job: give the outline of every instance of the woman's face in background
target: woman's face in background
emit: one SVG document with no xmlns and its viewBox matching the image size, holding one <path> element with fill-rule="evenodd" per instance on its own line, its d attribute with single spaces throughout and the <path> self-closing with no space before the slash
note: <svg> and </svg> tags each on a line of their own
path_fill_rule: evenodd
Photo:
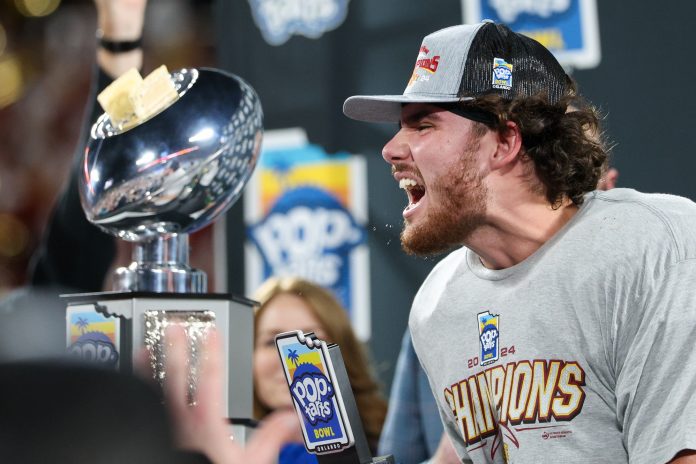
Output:
<svg viewBox="0 0 696 464">
<path fill-rule="evenodd" d="M 266 305 L 258 318 L 253 361 L 254 384 L 257 396 L 264 405 L 273 410 L 281 408 L 290 408 L 292 403 L 282 366 L 275 344 L 274 336 L 280 333 L 295 330 L 301 330 L 306 333 L 312 331 L 322 340 L 326 340 L 325 331 L 304 298 L 288 293 L 281 293 L 272 298 Z"/>
</svg>

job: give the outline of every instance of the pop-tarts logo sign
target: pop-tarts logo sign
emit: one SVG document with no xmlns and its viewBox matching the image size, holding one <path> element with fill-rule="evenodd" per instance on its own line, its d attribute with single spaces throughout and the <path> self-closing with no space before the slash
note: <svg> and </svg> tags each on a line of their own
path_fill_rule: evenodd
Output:
<svg viewBox="0 0 696 464">
<path fill-rule="evenodd" d="M 300 330 L 277 335 L 275 341 L 296 411 L 300 420 L 306 448 L 309 452 L 316 454 L 325 454 L 338 452 L 353 445 L 354 441 L 352 430 L 348 421 L 345 408 L 326 343 L 316 338 L 313 333 L 305 334 Z"/>
<path fill-rule="evenodd" d="M 335 29 L 343 23 L 347 14 L 348 0 L 249 0 L 252 10 L 253 17 L 267 43 L 276 46 L 282 45 L 293 35 L 301 35 L 314 39 L 321 37 L 325 32 Z"/>
<path fill-rule="evenodd" d="M 332 290 L 346 307 L 351 308 L 350 293 L 340 290 L 350 288 L 350 254 L 353 249 L 365 241 L 365 231 L 339 201 L 325 190 L 311 186 L 304 186 L 285 191 L 264 218 L 258 223 L 250 227 L 249 234 L 252 241 L 258 248 L 264 263 L 263 275 L 285 275 L 300 276 Z"/>
<path fill-rule="evenodd" d="M 267 132 L 264 136 L 264 145 L 257 169 L 247 185 L 244 197 L 244 212 L 247 243 L 245 247 L 245 289 L 251 294 L 268 278 L 289 276 L 298 277 L 314 282 L 331 291 L 347 311 L 354 329 L 361 340 L 370 339 L 370 280 L 369 251 L 367 245 L 367 173 L 365 157 L 340 152 L 329 154 L 322 147 L 308 143 L 304 129 L 294 128 Z"/>
<path fill-rule="evenodd" d="M 297 368 L 290 387 L 291 395 L 300 407 L 301 411 L 306 419 L 312 426 L 316 426 L 320 422 L 324 422 L 328 423 L 335 415 L 331 404 L 331 400 L 334 394 L 334 388 L 330 381 L 319 369 L 312 365 L 308 364 L 303 364 Z"/>
<path fill-rule="evenodd" d="M 475 23 L 485 19 L 505 24 L 516 32 L 526 35 L 538 41 L 552 52 L 561 64 L 566 67 L 583 69 L 597 67 L 601 58 L 596 0 L 462 0 L 465 23 Z"/>
<path fill-rule="evenodd" d="M 567 12 L 571 6 L 572 0 L 545 0 L 539 1 L 517 0 L 487 0 L 488 7 L 494 10 L 505 23 L 514 23 L 521 15 L 525 14 L 547 18 L 554 14 Z"/>
</svg>

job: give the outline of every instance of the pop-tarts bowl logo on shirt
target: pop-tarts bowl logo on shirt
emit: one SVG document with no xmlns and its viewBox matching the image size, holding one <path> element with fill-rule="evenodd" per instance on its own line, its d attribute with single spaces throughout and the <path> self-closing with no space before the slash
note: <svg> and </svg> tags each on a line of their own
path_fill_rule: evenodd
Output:
<svg viewBox="0 0 696 464">
<path fill-rule="evenodd" d="M 486 365 L 494 362 L 499 359 L 499 339 L 500 335 L 499 328 L 499 315 L 493 315 L 487 311 L 478 314 L 479 338 L 481 349 L 480 357 L 481 359 L 481 365 Z"/>
</svg>

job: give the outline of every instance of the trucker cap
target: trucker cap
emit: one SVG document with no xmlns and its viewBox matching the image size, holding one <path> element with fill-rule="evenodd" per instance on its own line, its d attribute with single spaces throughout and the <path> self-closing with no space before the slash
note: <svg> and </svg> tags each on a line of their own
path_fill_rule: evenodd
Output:
<svg viewBox="0 0 696 464">
<path fill-rule="evenodd" d="M 517 96 L 545 95 L 551 105 L 557 103 L 564 93 L 570 81 L 564 70 L 549 50 L 533 39 L 513 31 L 501 24 L 486 21 L 473 25 L 457 25 L 437 31 L 425 37 L 421 45 L 413 72 L 402 95 L 353 96 L 344 101 L 343 114 L 353 119 L 371 122 L 399 122 L 402 104 L 415 103 L 443 104 L 470 100 L 488 94 L 498 94 L 507 99 L 511 99 Z"/>
</svg>

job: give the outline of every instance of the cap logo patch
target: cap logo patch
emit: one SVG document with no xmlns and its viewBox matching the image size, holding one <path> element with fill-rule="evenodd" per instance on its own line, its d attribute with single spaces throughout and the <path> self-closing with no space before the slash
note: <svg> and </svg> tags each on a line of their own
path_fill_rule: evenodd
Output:
<svg viewBox="0 0 696 464">
<path fill-rule="evenodd" d="M 513 65 L 508 63 L 504 59 L 498 58 L 494 58 L 493 63 L 493 68 L 492 87 L 496 89 L 505 90 L 510 90 L 512 87 L 512 75 Z"/>
<path fill-rule="evenodd" d="M 440 55 L 429 57 L 430 51 L 424 44 L 420 49 L 412 75 L 407 85 L 409 87 L 416 82 L 429 80 L 430 76 L 436 72 L 439 64 Z"/>
</svg>

